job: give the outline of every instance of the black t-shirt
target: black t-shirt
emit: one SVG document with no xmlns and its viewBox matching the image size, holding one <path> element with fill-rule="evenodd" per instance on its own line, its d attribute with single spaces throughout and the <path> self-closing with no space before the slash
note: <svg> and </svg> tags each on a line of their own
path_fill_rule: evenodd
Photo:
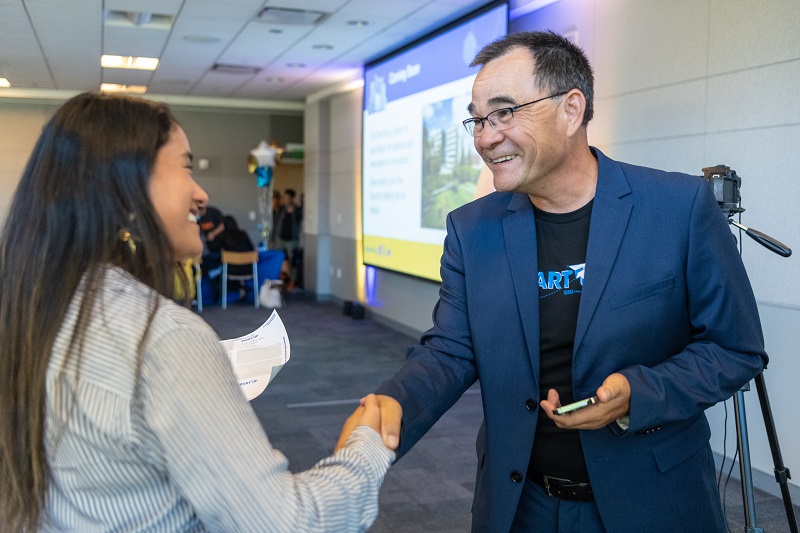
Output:
<svg viewBox="0 0 800 533">
<path fill-rule="evenodd" d="M 536 222 L 539 270 L 538 275 L 540 327 L 540 392 L 542 400 L 546 398 L 550 388 L 555 389 L 559 393 L 561 405 L 565 405 L 574 401 L 572 386 L 572 361 L 575 333 L 584 278 L 586 252 L 593 201 L 571 213 L 557 214 L 544 212 L 534 207 Z M 588 481 L 588 475 L 577 430 L 560 429 L 540 410 L 538 423 L 528 471 L 578 481 Z"/>
<path fill-rule="evenodd" d="M 295 206 L 291 212 L 284 207 L 279 214 L 278 231 L 278 236 L 281 240 L 288 241 L 296 241 L 299 237 L 299 225 L 302 218 L 302 215 L 299 207 Z"/>
</svg>

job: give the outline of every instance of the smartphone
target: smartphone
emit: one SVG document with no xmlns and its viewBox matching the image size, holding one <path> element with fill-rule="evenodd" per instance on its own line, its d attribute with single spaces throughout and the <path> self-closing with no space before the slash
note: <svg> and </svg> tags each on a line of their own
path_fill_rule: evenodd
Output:
<svg viewBox="0 0 800 533">
<path fill-rule="evenodd" d="M 585 407 L 591 405 L 598 403 L 598 399 L 595 395 L 591 397 L 572 403 L 560 407 L 554 410 L 552 414 L 558 415 L 562 415 Z"/>
</svg>

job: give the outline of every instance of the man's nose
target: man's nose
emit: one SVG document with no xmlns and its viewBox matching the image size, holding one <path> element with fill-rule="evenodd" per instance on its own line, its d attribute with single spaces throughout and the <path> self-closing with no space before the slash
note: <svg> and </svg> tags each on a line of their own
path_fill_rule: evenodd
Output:
<svg viewBox="0 0 800 533">
<path fill-rule="evenodd" d="M 482 148 L 489 148 L 497 144 L 503 140 L 504 136 L 503 132 L 498 132 L 487 120 L 480 135 L 474 138 L 474 142 L 476 149 L 480 150 Z"/>
</svg>

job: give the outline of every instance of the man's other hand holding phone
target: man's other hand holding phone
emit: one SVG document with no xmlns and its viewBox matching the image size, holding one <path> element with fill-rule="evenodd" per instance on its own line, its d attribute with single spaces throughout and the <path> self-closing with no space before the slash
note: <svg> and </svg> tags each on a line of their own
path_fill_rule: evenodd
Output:
<svg viewBox="0 0 800 533">
<path fill-rule="evenodd" d="M 550 389 L 546 400 L 541 401 L 540 406 L 549 418 L 555 422 L 556 426 L 565 429 L 597 429 L 605 426 L 629 414 L 630 386 L 626 377 L 618 372 L 607 377 L 603 383 L 596 391 L 597 402 L 564 414 L 557 414 L 553 413 L 561 406 L 558 392 L 554 389 Z"/>
</svg>

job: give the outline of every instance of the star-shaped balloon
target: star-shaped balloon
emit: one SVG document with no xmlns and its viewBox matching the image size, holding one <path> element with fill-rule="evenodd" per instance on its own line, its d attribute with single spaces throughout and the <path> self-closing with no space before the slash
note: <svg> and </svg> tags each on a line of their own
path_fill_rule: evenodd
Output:
<svg viewBox="0 0 800 533">
<path fill-rule="evenodd" d="M 278 149 L 268 144 L 262 140 L 259 145 L 251 150 L 248 159 L 248 168 L 249 172 L 257 176 L 257 187 L 268 187 L 272 181 L 273 173 L 273 168 L 276 162 Z"/>
</svg>

